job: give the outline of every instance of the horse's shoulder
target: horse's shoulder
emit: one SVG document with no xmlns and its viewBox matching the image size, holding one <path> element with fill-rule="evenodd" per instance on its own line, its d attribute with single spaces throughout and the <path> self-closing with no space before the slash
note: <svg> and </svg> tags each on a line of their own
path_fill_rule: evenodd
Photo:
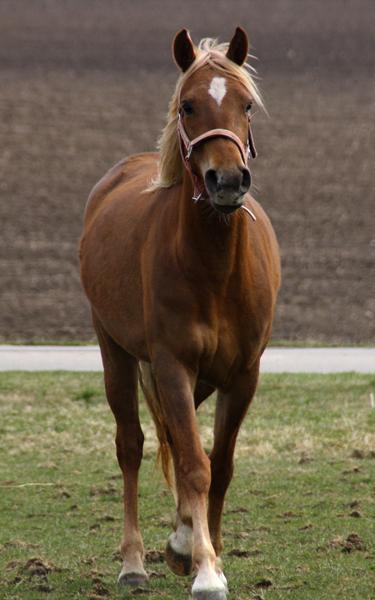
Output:
<svg viewBox="0 0 375 600">
<path fill-rule="evenodd" d="M 275 288 L 278 288 L 280 284 L 280 257 L 279 248 L 275 232 L 271 222 L 265 210 L 258 201 L 248 194 L 246 198 L 245 205 L 252 212 L 255 217 L 256 221 L 254 221 L 249 214 L 249 226 L 251 230 L 250 240 L 259 248 L 263 248 L 261 255 L 263 259 L 269 261 L 265 272 L 269 274 L 274 283 Z"/>
<path fill-rule="evenodd" d="M 244 206 L 250 210 L 254 217 L 249 216 L 249 224 L 256 222 L 261 228 L 266 230 L 270 235 L 274 235 L 273 227 L 269 218 L 265 210 L 259 201 L 258 201 L 249 194 L 247 194 L 245 199 Z"/>
<path fill-rule="evenodd" d="M 120 161 L 108 170 L 105 174 L 95 185 L 89 195 L 85 210 L 85 220 L 90 219 L 105 198 L 120 185 L 142 177 L 146 179 L 152 179 L 152 173 L 157 171 L 158 153 L 144 153 L 142 154 L 135 154 L 125 158 Z"/>
</svg>

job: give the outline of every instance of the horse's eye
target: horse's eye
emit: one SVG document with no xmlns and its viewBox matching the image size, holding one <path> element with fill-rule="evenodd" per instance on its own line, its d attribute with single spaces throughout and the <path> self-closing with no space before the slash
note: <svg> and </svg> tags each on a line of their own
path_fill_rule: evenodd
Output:
<svg viewBox="0 0 375 600">
<path fill-rule="evenodd" d="M 192 103 L 188 101 L 183 101 L 181 107 L 181 111 L 187 115 L 191 115 L 194 112 Z"/>
<path fill-rule="evenodd" d="M 247 113 L 250 113 L 252 108 L 253 103 L 251 102 L 250 102 L 246 105 L 246 109 L 245 109 Z"/>
</svg>

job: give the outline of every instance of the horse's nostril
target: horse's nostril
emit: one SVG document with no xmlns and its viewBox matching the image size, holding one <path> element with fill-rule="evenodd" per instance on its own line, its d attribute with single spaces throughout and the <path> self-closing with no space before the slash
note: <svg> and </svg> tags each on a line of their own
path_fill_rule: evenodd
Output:
<svg viewBox="0 0 375 600">
<path fill-rule="evenodd" d="M 213 192 L 217 191 L 218 186 L 218 182 L 217 171 L 213 169 L 208 169 L 205 175 L 205 182 L 207 189 L 209 192 Z"/>
<path fill-rule="evenodd" d="M 205 174 L 205 184 L 207 191 L 211 194 L 232 195 L 236 193 L 237 197 L 246 193 L 250 187 L 251 181 L 250 171 L 246 168 L 241 169 L 231 170 L 226 171 L 221 169 L 216 170 L 214 169 L 208 169 Z"/>
<path fill-rule="evenodd" d="M 246 191 L 250 188 L 251 182 L 251 176 L 250 172 L 248 168 L 243 168 L 242 171 L 242 179 L 241 188 Z"/>
</svg>

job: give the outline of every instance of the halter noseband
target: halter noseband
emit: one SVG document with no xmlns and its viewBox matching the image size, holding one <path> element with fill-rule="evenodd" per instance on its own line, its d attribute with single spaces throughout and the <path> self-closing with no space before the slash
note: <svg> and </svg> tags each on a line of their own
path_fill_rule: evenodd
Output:
<svg viewBox="0 0 375 600">
<path fill-rule="evenodd" d="M 181 154 L 185 167 L 192 177 L 194 187 L 193 200 L 198 201 L 206 192 L 205 186 L 202 178 L 193 173 L 190 162 L 191 153 L 197 145 L 209 139 L 220 137 L 228 139 L 235 143 L 240 152 L 244 165 L 246 165 L 250 156 L 255 159 L 257 154 L 253 139 L 250 121 L 250 116 L 248 119 L 248 136 L 246 146 L 236 134 L 226 129 L 212 129 L 207 131 L 191 140 L 187 134 L 182 121 L 181 114 L 178 117 L 177 129 Z"/>
</svg>

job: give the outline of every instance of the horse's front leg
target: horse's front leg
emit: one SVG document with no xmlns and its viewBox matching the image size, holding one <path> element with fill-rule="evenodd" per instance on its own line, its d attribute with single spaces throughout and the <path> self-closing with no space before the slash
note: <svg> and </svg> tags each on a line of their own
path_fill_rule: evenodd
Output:
<svg viewBox="0 0 375 600">
<path fill-rule="evenodd" d="M 174 451 L 173 455 L 175 470 L 176 502 L 177 506 L 176 517 L 175 530 L 168 539 L 166 550 L 166 558 L 168 565 L 173 572 L 181 576 L 185 575 L 190 575 L 192 571 L 192 547 L 193 543 L 191 511 L 184 488 L 184 483 L 180 476 L 178 466 L 178 457 Z M 203 401 L 215 391 L 215 388 L 210 385 L 203 382 L 197 382 L 194 392 L 194 402 L 196 410 Z"/>
<path fill-rule="evenodd" d="M 102 355 L 107 399 L 115 417 L 117 426 L 116 437 L 116 448 L 118 462 L 123 474 L 124 492 L 124 526 L 121 550 L 123 565 L 118 580 L 119 584 L 136 586 L 145 582 L 148 577 L 143 565 L 144 548 L 138 520 L 138 474 L 141 463 L 144 437 L 140 424 L 138 412 L 138 362 L 114 342 L 104 330 L 99 322 L 94 317 L 94 323 L 97 333 Z"/>
<path fill-rule="evenodd" d="M 196 421 L 194 401 L 194 377 L 190 371 L 172 357 L 163 355 L 153 360 L 153 370 L 161 405 L 161 409 L 173 452 L 179 498 L 179 514 L 181 521 L 178 525 L 186 527 L 185 535 L 192 524 L 192 564 L 196 574 L 192 589 L 193 600 L 226 600 L 226 585 L 216 571 L 216 555 L 210 538 L 207 517 L 208 494 L 210 487 L 210 462 L 202 446 Z"/>
<path fill-rule="evenodd" d="M 211 539 L 217 556 L 221 554 L 222 548 L 221 521 L 225 495 L 233 475 L 233 457 L 237 436 L 242 421 L 247 411 L 256 389 L 259 372 L 259 359 L 251 369 L 237 376 L 232 383 L 229 390 L 218 392 L 215 420 L 214 443 L 210 456 L 211 460 L 211 484 L 209 494 L 209 505 L 208 516 Z"/>
</svg>

